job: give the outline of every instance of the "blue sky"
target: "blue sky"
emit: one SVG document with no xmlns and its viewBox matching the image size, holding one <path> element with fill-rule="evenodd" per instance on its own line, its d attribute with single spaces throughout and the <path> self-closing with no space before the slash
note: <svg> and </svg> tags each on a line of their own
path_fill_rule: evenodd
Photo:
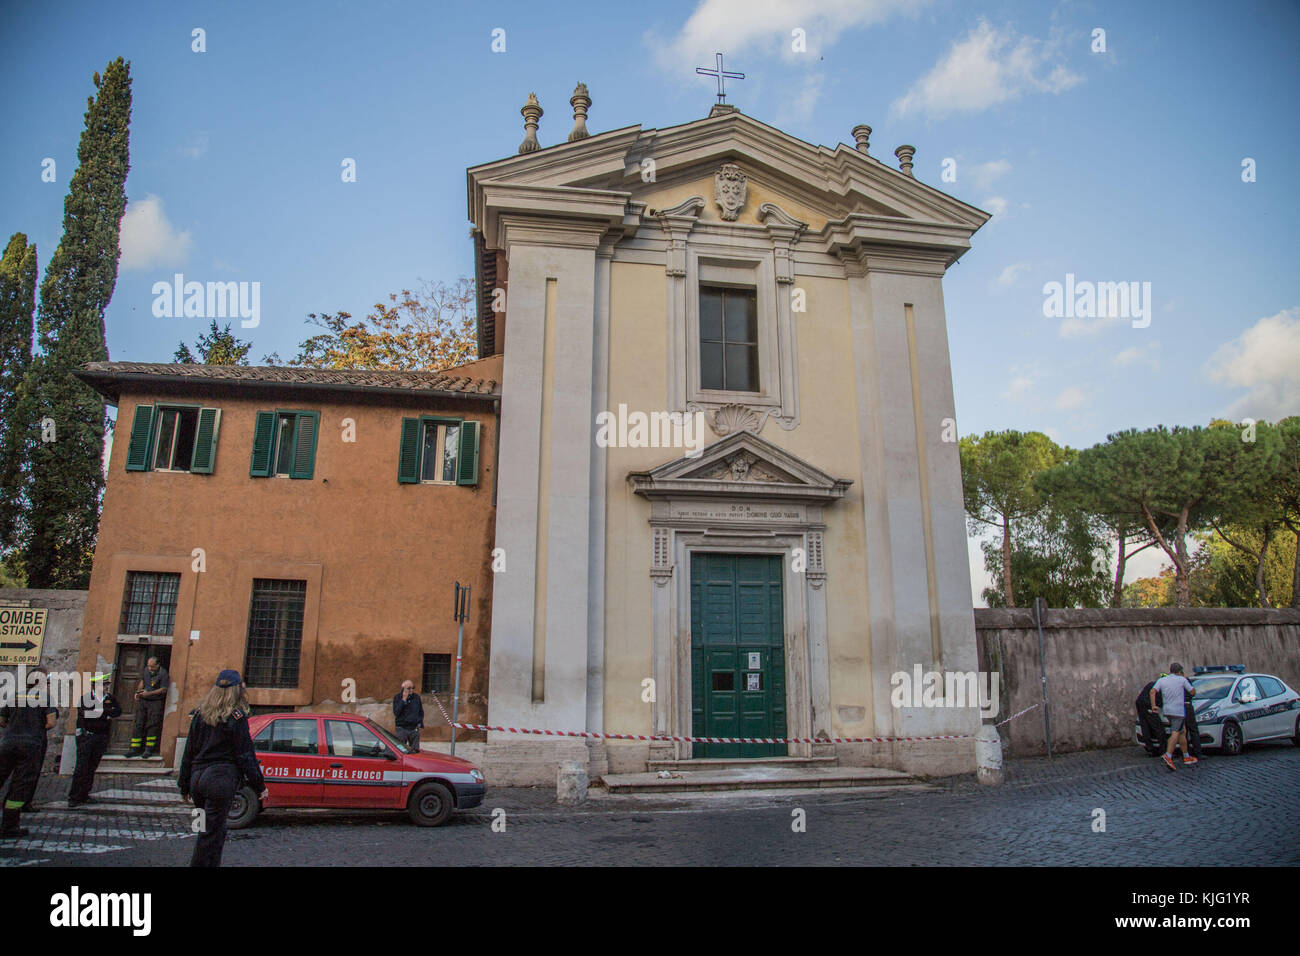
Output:
<svg viewBox="0 0 1300 956">
<path fill-rule="evenodd" d="M 42 271 L 56 244 L 92 73 L 120 54 L 132 62 L 134 99 L 128 191 L 132 231 L 107 319 L 110 355 L 119 360 L 168 361 L 181 337 L 191 342 L 207 320 L 153 317 L 152 283 L 182 271 L 187 279 L 261 282 L 261 325 L 239 333 L 254 342 L 253 356 L 295 353 L 308 312 L 345 310 L 361 316 L 373 302 L 420 279 L 449 280 L 472 273 L 464 168 L 512 154 L 523 136 L 519 108 L 532 90 L 542 102 L 541 144 L 561 142 L 572 124 L 568 99 L 578 79 L 590 88 L 592 132 L 636 124 L 665 127 L 703 116 L 713 102 L 712 80 L 694 74 L 719 49 L 747 79 L 729 82 L 729 99 L 745 112 L 813 143 L 851 142 L 854 124 L 870 124 L 873 154 L 891 161 L 896 144 L 914 144 L 918 178 L 996 214 L 944 282 L 960 432 L 1037 428 L 1072 446 L 1091 445 L 1119 428 L 1300 413 L 1300 271 L 1293 262 L 1300 221 L 1300 6 L 1293 3 L 869 2 L 726 0 L 656 4 L 207 3 L 20 2 L 0 7 L 0 76 L 8 93 L 0 159 L 0 231 L 23 231 L 38 244 Z M 1071 321 L 1043 316 L 1045 282 L 1150 282 L 1151 324 L 1136 329 L 1128 319 Z M 356 159 L 357 182 L 341 182 L 342 159 Z M 56 160 L 57 182 L 41 182 L 42 160 Z M 193 29 L 205 30 L 206 53 L 192 52 Z M 956 182 L 941 181 L 943 160 L 955 160 Z M 1242 182 L 1245 158 L 1254 159 L 1256 182 Z M 505 30 L 505 52 L 491 51 L 496 28 Z M 1105 53 L 1092 52 L 1096 28 L 1105 30 Z M 792 50 L 795 29 L 806 34 L 806 52 Z"/>
</svg>

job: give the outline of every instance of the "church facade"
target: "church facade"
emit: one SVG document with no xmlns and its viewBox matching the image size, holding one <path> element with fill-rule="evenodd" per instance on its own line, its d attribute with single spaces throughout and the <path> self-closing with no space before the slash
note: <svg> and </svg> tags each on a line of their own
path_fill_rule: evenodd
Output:
<svg viewBox="0 0 1300 956">
<path fill-rule="evenodd" d="M 840 762 L 933 774 L 974 770 L 974 739 L 835 744 L 841 738 L 974 735 L 981 720 L 974 707 L 895 707 L 891 691 L 897 673 L 976 671 L 975 638 L 942 278 L 989 215 L 913 178 L 910 147 L 899 147 L 900 169 L 871 156 L 867 126 L 854 129 L 855 146 L 815 147 L 723 104 L 701 119 L 663 130 L 634 126 L 588 135 L 586 89 L 575 94 L 576 125 L 568 143 L 538 148 L 536 100 L 524 107 L 528 135 L 518 155 L 468 169 L 468 199 L 478 258 L 480 355 L 503 357 L 488 700 L 492 725 L 660 736 L 795 740 L 771 744 L 583 740 L 490 732 L 482 760 L 497 783 L 553 782 L 559 761 L 581 760 L 591 774 L 639 771 L 702 758 L 837 757 Z"/>
</svg>

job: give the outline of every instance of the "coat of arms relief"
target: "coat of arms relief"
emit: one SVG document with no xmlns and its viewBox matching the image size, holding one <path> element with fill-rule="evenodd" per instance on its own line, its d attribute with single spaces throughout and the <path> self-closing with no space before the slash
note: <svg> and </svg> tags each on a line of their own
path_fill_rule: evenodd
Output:
<svg viewBox="0 0 1300 956">
<path fill-rule="evenodd" d="M 747 178 L 735 163 L 727 163 L 722 165 L 715 175 L 715 200 L 721 209 L 721 219 L 735 222 L 747 199 Z"/>
</svg>

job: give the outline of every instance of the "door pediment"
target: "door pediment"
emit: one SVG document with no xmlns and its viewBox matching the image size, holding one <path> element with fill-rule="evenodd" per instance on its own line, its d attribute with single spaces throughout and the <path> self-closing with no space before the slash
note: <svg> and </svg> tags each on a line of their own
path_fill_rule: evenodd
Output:
<svg viewBox="0 0 1300 956">
<path fill-rule="evenodd" d="M 698 456 L 684 456 L 649 471 L 629 473 L 628 479 L 636 493 L 650 499 L 687 497 L 756 498 L 828 503 L 842 498 L 853 481 L 834 477 L 751 432 L 741 430 L 705 447 Z"/>
</svg>

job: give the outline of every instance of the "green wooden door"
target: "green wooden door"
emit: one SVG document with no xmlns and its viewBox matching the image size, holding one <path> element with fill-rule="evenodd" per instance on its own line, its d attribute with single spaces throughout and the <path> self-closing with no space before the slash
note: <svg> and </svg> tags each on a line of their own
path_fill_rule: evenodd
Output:
<svg viewBox="0 0 1300 956">
<path fill-rule="evenodd" d="M 728 737 L 784 737 L 786 733 L 786 702 L 781 557 L 697 553 L 691 556 L 692 688 L 693 736 Z M 755 744 L 696 744 L 691 749 L 694 757 L 761 757 L 787 754 L 787 745 Z"/>
</svg>

